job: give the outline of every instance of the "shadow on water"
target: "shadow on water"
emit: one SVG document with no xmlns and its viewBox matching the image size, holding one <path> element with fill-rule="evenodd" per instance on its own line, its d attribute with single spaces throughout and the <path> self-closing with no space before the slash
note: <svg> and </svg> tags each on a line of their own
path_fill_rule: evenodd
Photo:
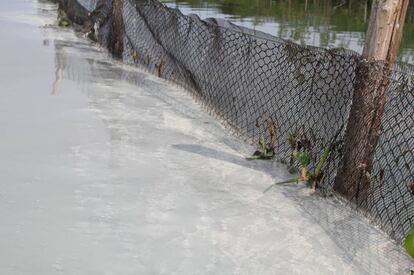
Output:
<svg viewBox="0 0 414 275">
<path fill-rule="evenodd" d="M 306 187 L 301 187 L 294 185 L 289 186 L 281 186 L 275 187 L 275 192 L 281 192 L 288 198 L 295 201 L 296 205 L 313 220 L 322 227 L 325 232 L 342 251 L 344 258 L 351 264 L 356 266 L 365 274 L 409 274 L 410 268 L 414 270 L 414 264 L 408 255 L 404 252 L 402 248 L 390 241 L 386 234 L 356 213 L 353 209 L 334 198 L 325 198 L 307 195 L 300 191 Z M 274 178 L 282 176 L 275 173 L 274 163 L 267 161 L 248 161 L 243 159 L 238 155 L 218 151 L 214 149 L 199 145 L 187 144 L 177 144 L 173 146 L 175 149 L 213 159 L 227 162 L 247 168 L 267 173 Z M 271 191 L 264 196 L 272 196 Z"/>
</svg>

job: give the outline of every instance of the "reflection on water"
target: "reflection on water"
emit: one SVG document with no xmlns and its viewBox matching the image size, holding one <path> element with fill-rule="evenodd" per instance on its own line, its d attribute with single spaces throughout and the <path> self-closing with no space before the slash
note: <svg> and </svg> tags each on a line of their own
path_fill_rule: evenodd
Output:
<svg viewBox="0 0 414 275">
<path fill-rule="evenodd" d="M 310 45 L 328 48 L 340 47 L 353 50 L 362 53 L 363 44 L 370 10 L 370 0 L 364 0 L 238 0 L 189 0 L 185 1 L 175 0 L 162 0 L 170 6 L 178 8 L 185 14 L 194 13 L 203 18 L 214 17 L 227 19 L 237 24 L 268 33 L 283 38 L 292 40 L 303 45 Z M 400 59 L 405 62 L 414 63 L 414 3 L 410 3 Z"/>
<path fill-rule="evenodd" d="M 63 78 L 64 64 L 64 60 L 66 60 L 59 55 L 56 56 L 55 65 L 55 81 L 53 82 L 52 93 L 54 95 L 59 95 L 60 83 Z M 55 47 L 57 48 L 58 47 L 55 43 Z"/>
</svg>

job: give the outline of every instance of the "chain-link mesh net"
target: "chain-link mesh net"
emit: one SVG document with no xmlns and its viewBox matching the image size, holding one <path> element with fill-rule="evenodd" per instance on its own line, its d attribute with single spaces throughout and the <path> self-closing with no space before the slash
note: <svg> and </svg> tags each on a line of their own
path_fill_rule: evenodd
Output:
<svg viewBox="0 0 414 275">
<path fill-rule="evenodd" d="M 392 71 L 376 64 L 365 64 L 357 53 L 341 49 L 326 49 L 302 46 L 259 32 L 236 26 L 226 21 L 212 19 L 202 20 L 195 15 L 185 16 L 178 10 L 166 7 L 156 0 L 78 0 L 90 13 L 89 18 L 95 26 L 89 29 L 100 43 L 107 47 L 125 62 L 142 67 L 161 77 L 186 87 L 198 101 L 227 125 L 229 129 L 255 145 L 262 136 L 274 151 L 277 159 L 297 167 L 298 163 L 292 157 L 293 148 L 291 140 L 300 141 L 302 149 L 310 152 L 311 160 L 310 170 L 314 169 L 328 147 L 333 148 L 317 187 L 325 194 L 335 193 L 338 182 L 348 182 L 348 178 L 338 180 L 337 175 L 344 162 L 350 163 L 353 159 L 344 160 L 344 152 L 349 146 L 343 142 L 355 142 L 348 136 L 352 130 L 347 128 L 352 102 L 358 98 L 354 92 L 361 88 L 361 81 L 357 81 L 361 68 L 368 68 L 367 76 L 375 73 L 381 75 L 380 81 L 370 81 L 369 77 L 364 84 L 365 90 L 371 89 L 372 101 L 381 104 L 381 86 L 386 101 L 384 110 L 368 106 L 367 124 L 361 123 L 361 134 L 356 133 L 355 138 L 365 138 L 373 128 L 380 136 L 367 144 L 375 150 L 374 159 L 369 163 L 362 163 L 354 173 L 348 173 L 357 184 L 348 190 L 347 198 L 354 202 L 398 241 L 402 241 L 414 223 L 414 76 L 414 66 L 399 63 Z M 378 130 L 370 124 L 383 113 L 384 117 Z M 356 156 L 369 153 L 369 148 L 362 146 Z M 59 0 L 67 4 L 77 0 Z M 122 50 L 115 52 L 121 44 Z"/>
<path fill-rule="evenodd" d="M 391 75 L 388 89 L 388 93 L 379 141 L 375 151 L 375 156 L 373 164 L 372 180 L 369 192 L 368 203 L 367 209 L 374 219 L 380 222 L 386 231 L 390 233 L 392 237 L 398 240 L 402 240 L 408 233 L 411 229 L 414 223 L 414 81 L 414 66 L 407 64 L 398 64 Z"/>
</svg>

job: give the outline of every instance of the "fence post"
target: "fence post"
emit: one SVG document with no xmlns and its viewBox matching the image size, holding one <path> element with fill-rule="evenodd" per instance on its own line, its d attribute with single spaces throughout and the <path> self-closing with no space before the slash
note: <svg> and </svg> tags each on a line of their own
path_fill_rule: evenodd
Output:
<svg viewBox="0 0 414 275">
<path fill-rule="evenodd" d="M 114 20 L 113 24 L 113 47 L 112 52 L 116 58 L 122 58 L 124 45 L 123 46 L 124 34 L 124 29 L 123 8 L 123 0 L 113 0 L 113 16 Z"/>
<path fill-rule="evenodd" d="M 358 205 L 365 205 L 372 179 L 371 175 L 375 150 L 382 130 L 382 121 L 389 83 L 392 65 L 395 63 L 402 38 L 403 28 L 409 0 L 374 0 L 361 61 L 358 65 L 352 105 L 344 139 L 344 157 L 334 185 L 335 190 L 351 200 L 355 200 Z"/>
</svg>

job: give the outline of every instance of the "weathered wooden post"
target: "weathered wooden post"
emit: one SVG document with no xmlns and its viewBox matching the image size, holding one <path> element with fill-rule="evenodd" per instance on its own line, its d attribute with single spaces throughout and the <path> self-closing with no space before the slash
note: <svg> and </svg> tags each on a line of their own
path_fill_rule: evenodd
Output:
<svg viewBox="0 0 414 275">
<path fill-rule="evenodd" d="M 344 158 L 336 180 L 334 188 L 340 193 L 350 199 L 354 199 L 358 205 L 365 205 L 372 179 L 371 175 L 375 150 L 381 133 L 382 121 L 387 94 L 391 69 L 396 60 L 402 37 L 404 23 L 409 0 L 374 0 L 361 61 L 359 63 L 356 74 L 356 81 L 351 109 L 344 140 Z"/>
<path fill-rule="evenodd" d="M 123 50 L 124 29 L 123 8 L 123 0 L 113 0 L 113 11 L 114 22 L 113 30 L 114 28 L 113 40 L 114 38 L 113 44 L 113 48 L 111 49 L 115 57 L 122 58 Z"/>
</svg>

